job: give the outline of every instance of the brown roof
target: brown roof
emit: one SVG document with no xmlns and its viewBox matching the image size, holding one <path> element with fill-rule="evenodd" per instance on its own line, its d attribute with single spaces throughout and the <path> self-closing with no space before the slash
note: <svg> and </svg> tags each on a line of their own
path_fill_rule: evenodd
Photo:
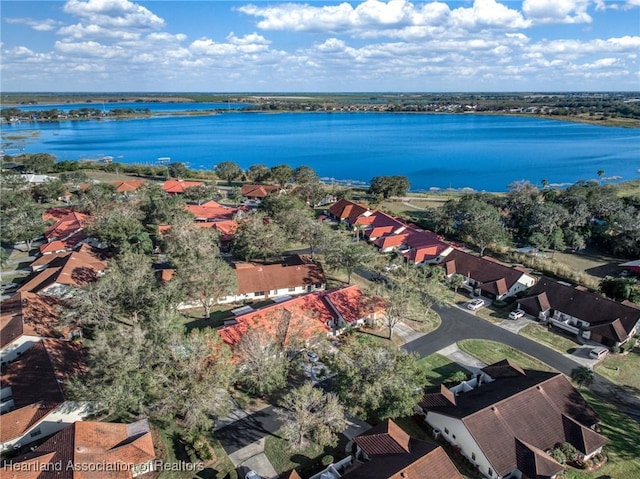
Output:
<svg viewBox="0 0 640 479">
<path fill-rule="evenodd" d="M 45 236 L 48 240 L 57 239 L 64 239 L 81 230 L 84 226 L 89 216 L 85 214 L 72 211 L 66 215 L 57 220 L 56 222 L 45 231 Z M 50 217 L 45 214 L 44 217 L 46 218 Z"/>
<path fill-rule="evenodd" d="M 588 429 L 599 421 L 597 414 L 578 392 L 562 374 L 524 369 L 524 375 L 518 374 L 501 377 L 469 392 L 459 394 L 456 398 L 456 405 L 428 407 L 427 410 L 461 419 L 497 473 L 503 475 L 513 471 L 517 466 L 515 437 L 544 451 L 552 448 L 559 442 L 571 442 L 576 448 L 585 447 L 593 448 L 580 451 L 587 454 L 607 442 L 606 438 L 592 431 L 595 436 L 585 432 L 589 437 L 586 442 L 576 440 L 575 430 L 567 428 L 565 424 L 565 416 Z"/>
<path fill-rule="evenodd" d="M 611 325 L 612 327 L 599 329 L 598 333 L 616 341 L 625 340 L 640 318 L 640 309 L 609 299 L 604 296 L 568 285 L 562 284 L 547 277 L 542 277 L 531 290 L 529 296 L 518 302 L 529 309 L 529 313 L 537 316 L 540 311 L 545 311 L 551 308 L 559 311 L 589 323 L 592 328 L 597 325 Z M 617 325 L 612 324 L 616 320 L 620 321 Z"/>
<path fill-rule="evenodd" d="M 67 333 L 58 329 L 60 301 L 56 298 L 25 292 L 18 292 L 1 304 L 0 325 L 0 347 L 4 347 L 23 334 L 53 338 L 61 336 L 65 337 Z"/>
<path fill-rule="evenodd" d="M 241 186 L 241 193 L 243 196 L 255 198 L 263 198 L 274 192 L 278 191 L 279 187 L 275 185 L 264 185 L 246 184 Z"/>
<path fill-rule="evenodd" d="M 238 282 L 238 294 L 245 294 L 263 291 L 268 292 L 272 290 L 302 286 L 322 284 L 326 282 L 322 266 L 318 263 L 307 258 L 295 255 L 292 259 L 285 260 L 285 262 L 267 265 L 251 263 L 235 263 L 234 267 Z"/>
<path fill-rule="evenodd" d="M 391 420 L 386 420 L 370 430 L 356 437 L 355 441 L 368 456 L 390 454 L 410 453 L 409 446 L 409 442 L 410 436 L 395 423 Z"/>
<path fill-rule="evenodd" d="M 543 451 L 536 447 L 523 441 L 516 437 L 515 442 L 517 463 L 517 467 L 526 477 L 534 479 L 539 478 L 552 477 L 559 473 L 565 468 L 550 456 Z"/>
<path fill-rule="evenodd" d="M 352 285 L 328 292 L 324 296 L 329 302 L 331 307 L 348 323 L 353 323 L 372 314 L 385 311 L 387 305 L 381 297 L 377 296 L 365 296 L 356 285 Z"/>
<path fill-rule="evenodd" d="M 40 272 L 32 274 L 27 280 L 18 290 L 21 292 L 38 292 L 54 284 L 58 284 L 79 287 L 95 280 L 98 273 L 102 271 L 106 268 L 106 264 L 95 254 L 91 250 L 88 246 L 84 245 L 79 251 L 75 251 L 59 254 L 45 255 L 52 257 L 51 260 L 45 263 L 45 269 Z"/>
<path fill-rule="evenodd" d="M 134 191 L 138 189 L 145 184 L 146 180 L 127 180 L 125 181 L 115 181 L 111 183 L 115 185 L 117 193 L 122 193 L 127 192 Z"/>
<path fill-rule="evenodd" d="M 203 186 L 205 184 L 201 182 L 178 180 L 167 180 L 162 184 L 162 189 L 166 192 L 170 194 L 179 194 L 184 193 L 184 190 L 188 188 L 195 187 Z"/>
<path fill-rule="evenodd" d="M 489 375 L 491 378 L 496 379 L 502 377 L 514 377 L 527 375 L 524 371 L 520 366 L 513 362 L 509 359 L 505 359 L 483 368 L 482 367 L 482 371 Z"/>
<path fill-rule="evenodd" d="M 447 406 L 456 404 L 456 398 L 455 394 L 444 385 L 440 385 L 439 390 L 434 390 L 430 392 L 425 393 L 418 405 L 424 408 L 429 408 L 441 406 Z"/>
<path fill-rule="evenodd" d="M 278 479 L 302 479 L 295 469 L 292 469 L 294 470 L 281 474 Z"/>
<path fill-rule="evenodd" d="M 59 432 L 39 446 L 36 450 L 24 456 L 13 459 L 14 467 L 8 466 L 1 470 L 3 477 L 21 479 L 25 476 L 19 474 L 19 468 L 28 469 L 28 463 L 39 463 L 40 472 L 46 470 L 46 464 L 52 464 L 51 476 L 47 473 L 35 476 L 26 476 L 41 479 L 57 478 L 62 479 L 128 479 L 133 477 L 131 466 L 144 464 L 155 459 L 154 447 L 148 423 L 145 419 L 131 424 L 120 424 L 101 422 L 86 422 L 78 421 Z M 52 466 L 57 463 L 63 464 L 62 470 L 54 472 Z M 119 464 L 123 467 L 104 468 L 105 465 Z M 68 468 L 66 464 L 73 464 L 75 468 Z M 11 473 L 18 470 L 16 476 Z M 102 469 L 95 465 L 103 466 Z"/>
<path fill-rule="evenodd" d="M 342 199 L 329 208 L 329 212 L 332 217 L 342 220 L 347 219 L 350 224 L 355 223 L 359 216 L 369 211 L 367 207 L 363 205 L 355 203 L 346 199 Z"/>
<path fill-rule="evenodd" d="M 356 443 L 362 448 L 363 437 L 367 435 L 380 436 L 369 445 L 377 453 L 369 454 L 370 460 L 343 475 L 342 479 L 463 479 L 445 452 L 440 446 L 430 444 L 410 437 L 391 420 L 387 420 L 366 433 L 355 438 Z M 395 442 L 399 439 L 402 444 Z"/>
<path fill-rule="evenodd" d="M 480 282 L 481 284 L 481 290 L 498 295 L 504 294 L 523 276 L 523 272 L 511 267 L 505 266 L 497 262 L 486 257 L 481 258 L 456 249 L 447 256 L 443 263 L 445 266 L 447 275 L 456 273 Z"/>
<path fill-rule="evenodd" d="M 64 401 L 64 392 L 61 385 L 73 375 L 86 369 L 84 361 L 81 346 L 77 343 L 51 339 L 44 339 L 31 347 L 21 357 L 5 366 L 4 370 L 0 378 L 1 388 L 10 387 L 14 404 L 14 409 L 0 416 L 0 443 L 22 435 L 28 429 Z"/>
<path fill-rule="evenodd" d="M 203 221 L 226 220 L 232 220 L 239 210 L 239 208 L 233 208 L 222 205 L 212 200 L 199 205 L 188 204 L 184 206 L 186 210 L 195 216 L 196 220 Z"/>
</svg>

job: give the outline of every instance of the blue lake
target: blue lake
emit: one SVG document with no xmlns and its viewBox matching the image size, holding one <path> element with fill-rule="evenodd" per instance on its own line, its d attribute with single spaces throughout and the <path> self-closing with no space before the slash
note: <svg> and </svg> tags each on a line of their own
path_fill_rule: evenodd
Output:
<svg viewBox="0 0 640 479">
<path fill-rule="evenodd" d="M 597 126 L 550 120 L 520 117 L 471 115 L 372 113 L 229 113 L 203 116 L 166 116 L 129 120 L 98 120 L 8 124 L 2 126 L 4 136 L 37 130 L 38 136 L 18 145 L 3 144 L 6 154 L 48 152 L 62 160 L 99 159 L 107 155 L 122 163 L 157 164 L 158 157 L 167 157 L 196 169 L 209 169 L 223 161 L 234 161 L 244 168 L 261 163 L 270 166 L 285 163 L 292 166 L 307 165 L 315 169 L 321 177 L 368 182 L 375 175 L 405 175 L 410 179 L 412 190 L 470 187 L 477 190 L 504 191 L 510 182 L 525 179 L 537 184 L 544 178 L 551 184 L 561 184 L 597 178 L 597 171 L 603 169 L 606 177 L 637 178 L 640 165 L 640 130 Z"/>
</svg>

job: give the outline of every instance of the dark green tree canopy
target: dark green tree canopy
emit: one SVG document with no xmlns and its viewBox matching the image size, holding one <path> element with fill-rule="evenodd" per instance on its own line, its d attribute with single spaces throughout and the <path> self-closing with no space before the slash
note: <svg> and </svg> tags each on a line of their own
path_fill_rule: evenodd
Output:
<svg viewBox="0 0 640 479">
<path fill-rule="evenodd" d="M 226 181 L 230 185 L 232 181 L 238 179 L 242 174 L 242 170 L 239 165 L 233 162 L 229 161 L 225 161 L 216 165 L 214 171 L 219 178 Z"/>
<path fill-rule="evenodd" d="M 410 185 L 408 178 L 405 176 L 397 175 L 395 176 L 377 176 L 373 178 L 370 183 L 369 192 L 370 194 L 378 196 L 380 195 L 386 199 L 392 196 L 403 196 L 408 192 Z"/>
</svg>

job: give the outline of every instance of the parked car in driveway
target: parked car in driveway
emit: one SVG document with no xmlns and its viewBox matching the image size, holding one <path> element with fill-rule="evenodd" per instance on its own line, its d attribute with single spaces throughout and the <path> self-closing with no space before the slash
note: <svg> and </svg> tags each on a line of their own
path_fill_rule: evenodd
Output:
<svg viewBox="0 0 640 479">
<path fill-rule="evenodd" d="M 525 315 L 524 311 L 520 310 L 515 310 L 511 312 L 510 312 L 508 317 L 512 320 L 516 320 L 521 318 Z"/>
<path fill-rule="evenodd" d="M 482 298 L 478 298 L 471 301 L 467 304 L 467 309 L 474 311 L 475 311 L 485 306 L 485 302 Z"/>
<path fill-rule="evenodd" d="M 589 354 L 590 358 L 595 359 L 601 359 L 606 356 L 609 352 L 609 350 L 605 347 L 595 347 L 589 351 Z"/>
<path fill-rule="evenodd" d="M 258 475 L 258 473 L 252 470 L 246 473 L 245 478 L 246 479 L 262 479 L 261 476 Z"/>
</svg>

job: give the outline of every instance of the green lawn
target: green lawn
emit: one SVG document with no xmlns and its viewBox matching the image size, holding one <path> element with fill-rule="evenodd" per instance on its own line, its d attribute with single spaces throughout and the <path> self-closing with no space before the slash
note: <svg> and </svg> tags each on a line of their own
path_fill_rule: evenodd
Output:
<svg viewBox="0 0 640 479">
<path fill-rule="evenodd" d="M 427 382 L 426 386 L 433 386 L 438 385 L 444 382 L 453 374 L 458 371 L 462 371 L 468 374 L 468 371 L 461 367 L 461 366 L 442 355 L 436 353 L 420 359 L 418 362 L 421 368 L 425 371 Z"/>
<path fill-rule="evenodd" d="M 322 458 L 329 455 L 334 457 L 331 463 L 341 459 L 346 456 L 345 448 L 346 444 L 346 438 L 342 438 L 336 447 L 322 447 L 311 442 L 304 450 L 297 452 L 291 451 L 288 442 L 276 434 L 274 435 L 267 435 L 265 442 L 265 454 L 275 469 L 279 474 L 295 468 L 300 473 L 302 477 L 308 477 L 314 473 L 318 472 L 325 467 L 322 463 Z"/>
<path fill-rule="evenodd" d="M 537 359 L 504 344 L 488 340 L 484 340 L 469 339 L 457 342 L 459 348 L 465 352 L 488 364 L 491 364 L 506 359 L 510 359 L 523 368 L 549 371 L 553 371 L 552 368 Z"/>
<path fill-rule="evenodd" d="M 544 326 L 537 324 L 530 324 L 520 330 L 519 334 L 551 348 L 561 353 L 570 353 L 570 350 L 574 350 L 581 345 L 580 344 L 563 335 L 551 332 Z"/>
<path fill-rule="evenodd" d="M 636 478 L 640 477 L 640 424 L 632 420 L 609 403 L 587 390 L 582 390 L 581 394 L 585 397 L 600 416 L 601 420 L 600 425 L 602 434 L 609 438 L 611 442 L 604 448 L 609 460 L 603 467 L 590 473 L 573 470 L 566 471 L 564 477 L 568 479 L 617 479 Z"/>
<path fill-rule="evenodd" d="M 625 355 L 617 354 L 610 354 L 601 362 L 595 367 L 595 371 L 613 382 L 622 385 L 630 386 L 640 390 L 640 353 L 637 348 Z"/>
</svg>

